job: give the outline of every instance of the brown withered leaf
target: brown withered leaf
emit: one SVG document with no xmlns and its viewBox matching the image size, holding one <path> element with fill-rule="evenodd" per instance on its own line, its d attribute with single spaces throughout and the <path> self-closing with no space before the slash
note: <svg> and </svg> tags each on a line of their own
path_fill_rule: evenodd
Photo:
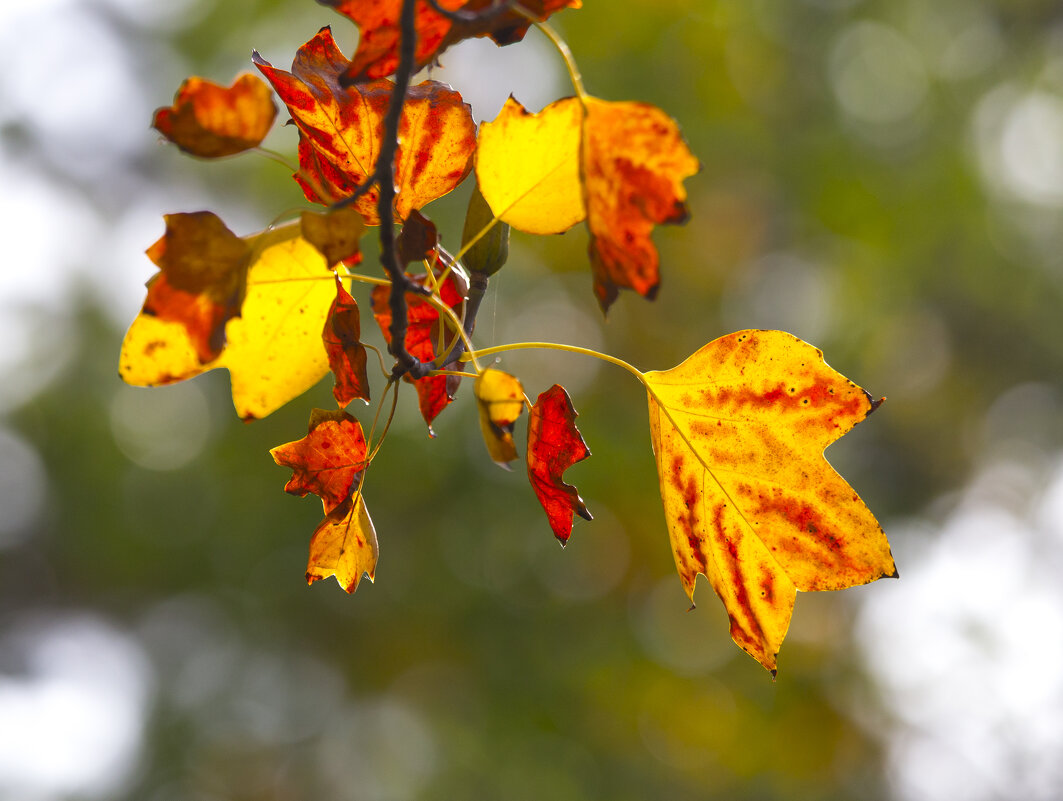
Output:
<svg viewBox="0 0 1063 801">
<path fill-rule="evenodd" d="M 227 88 L 195 76 L 188 78 L 178 89 L 172 106 L 156 109 L 152 126 L 185 153 L 204 158 L 216 158 L 233 155 L 258 146 L 272 127 L 277 111 L 269 86 L 254 74 L 242 74 Z"/>
<path fill-rule="evenodd" d="M 341 407 L 345 407 L 357 397 L 367 402 L 371 399 L 367 371 L 367 351 L 360 341 L 360 315 L 358 305 L 336 277 L 336 298 L 330 308 L 322 336 L 330 367 L 335 377 L 333 395 Z"/>
<path fill-rule="evenodd" d="M 574 513 L 589 521 L 593 518 L 575 487 L 564 482 L 562 476 L 566 469 L 590 456 L 590 452 L 575 423 L 577 414 L 565 389 L 556 384 L 539 395 L 529 414 L 527 456 L 528 475 L 533 489 L 545 511 L 552 530 L 562 545 L 566 544 L 571 534 Z"/>
<path fill-rule="evenodd" d="M 147 255 L 162 270 L 148 282 L 148 293 L 142 313 L 185 326 L 200 363 L 210 362 L 219 355 L 225 344 L 225 326 L 228 320 L 239 315 L 246 290 L 246 281 L 251 251 L 246 242 L 229 230 L 217 216 L 209 211 L 165 215 L 166 231 L 147 251 Z"/>
<path fill-rule="evenodd" d="M 350 206 L 321 213 L 310 211 L 302 211 L 300 219 L 302 237 L 315 247 L 325 258 L 330 269 L 341 261 L 352 267 L 360 263 L 362 258 L 358 243 L 365 230 L 365 223 L 361 214 Z"/>
<path fill-rule="evenodd" d="M 335 508 L 317 528 L 311 538 L 306 576 L 307 583 L 312 584 L 318 580 L 333 577 L 347 593 L 355 592 L 363 575 L 373 582 L 378 556 L 378 543 L 375 529 L 360 491 L 355 498 L 348 498 Z"/>
<path fill-rule="evenodd" d="M 350 498 L 360 485 L 362 475 L 367 465 L 366 441 L 360 423 L 345 411 L 313 409 L 311 413 L 307 437 L 272 448 L 270 452 L 276 463 L 292 469 L 293 475 L 284 488 L 286 492 L 302 497 L 310 493 L 320 496 L 326 515 L 330 513 Z"/>
<path fill-rule="evenodd" d="M 509 463 L 519 458 L 512 435 L 514 426 L 524 407 L 525 399 L 522 384 L 516 377 L 495 368 L 487 368 L 478 375 L 474 383 L 474 395 L 477 402 L 481 432 L 488 451 L 493 461 L 507 470 L 511 469 Z"/>
<path fill-rule="evenodd" d="M 650 237 L 655 224 L 683 222 L 686 218 L 684 179 L 696 173 L 700 166 L 682 138 L 677 124 L 661 110 L 645 103 L 605 101 L 590 97 L 561 99 L 533 115 L 511 97 L 495 120 L 481 126 L 475 169 L 481 192 L 496 216 L 520 230 L 538 234 L 561 233 L 584 219 L 591 235 L 590 250 L 595 293 L 604 312 L 616 300 L 618 288 L 629 288 L 652 300 L 659 284 L 659 257 Z"/>
<path fill-rule="evenodd" d="M 409 353 L 424 362 L 433 361 L 436 356 L 436 346 L 440 333 L 440 316 L 436 308 L 419 295 L 407 292 L 405 296 L 408 310 L 408 322 L 405 345 Z M 433 420 L 452 401 L 446 376 L 426 376 L 413 382 L 418 398 L 419 409 L 429 429 L 430 436 L 434 436 L 431 426 Z M 439 290 L 442 302 L 455 311 L 460 319 L 468 288 L 457 269 L 453 268 Z M 371 293 L 374 316 L 386 341 L 390 344 L 392 315 L 389 304 L 390 286 L 376 286 Z M 416 283 L 424 286 L 426 279 L 425 274 L 411 278 Z M 454 334 L 448 334 L 446 341 L 447 345 L 451 344 Z M 403 380 L 411 380 L 406 375 Z"/>
<path fill-rule="evenodd" d="M 774 674 L 777 654 L 788 629 L 797 591 L 836 590 L 897 575 L 888 541 L 872 513 L 822 456 L 824 448 L 847 432 L 878 406 L 868 393 L 825 364 L 821 351 L 785 332 L 748 330 L 718 338 L 671 370 L 645 373 L 652 439 L 672 548 L 680 578 L 692 601 L 697 575 L 705 574 L 727 609 L 733 640 Z"/>
<path fill-rule="evenodd" d="M 332 202 L 347 196 L 373 173 L 382 143 L 383 122 L 394 88 L 390 80 L 378 80 L 345 89 L 338 80 L 349 64 L 337 47 L 327 27 L 298 49 L 290 72 L 275 68 L 255 53 L 252 60 L 277 91 L 302 135 L 300 142 L 300 170 L 295 177 L 311 202 Z M 409 88 L 399 126 L 400 145 L 395 160 L 395 214 L 400 220 L 455 188 L 468 175 L 477 137 L 469 106 L 462 101 L 460 94 L 440 82 L 426 81 Z M 379 224 L 375 187 L 353 204 L 369 225 Z"/>
<path fill-rule="evenodd" d="M 424 0 L 418 0 L 415 7 L 415 23 L 417 35 L 416 70 L 426 67 L 449 46 L 468 38 L 488 36 L 501 46 L 521 41 L 532 22 L 517 10 L 507 9 L 497 13 L 483 14 L 492 4 L 494 0 L 440 0 L 439 4 L 443 9 L 472 16 L 464 20 L 453 20 L 435 10 Z M 349 67 L 341 78 L 345 85 L 388 76 L 397 70 L 400 33 L 400 15 L 402 0 L 317 0 L 355 22 L 360 32 L 359 44 Z M 538 21 L 543 21 L 562 8 L 581 8 L 581 0 L 522 0 L 521 6 Z"/>
</svg>

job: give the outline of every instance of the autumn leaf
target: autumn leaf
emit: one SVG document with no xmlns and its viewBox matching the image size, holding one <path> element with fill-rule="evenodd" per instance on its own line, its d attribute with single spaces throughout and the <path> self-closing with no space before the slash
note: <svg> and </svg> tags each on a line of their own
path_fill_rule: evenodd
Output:
<svg viewBox="0 0 1063 801">
<path fill-rule="evenodd" d="M 318 580 L 334 576 L 339 584 L 348 593 L 355 593 L 363 574 L 373 581 L 378 557 L 378 545 L 376 532 L 360 491 L 355 498 L 348 498 L 322 521 L 312 535 L 306 572 L 307 583 L 312 584 Z"/>
<path fill-rule="evenodd" d="M 889 545 L 877 521 L 853 490 L 822 457 L 823 450 L 878 406 L 865 391 L 826 365 L 819 350 L 785 332 L 749 330 L 717 338 L 672 370 L 645 373 L 652 438 L 672 547 L 681 581 L 692 600 L 697 574 L 705 574 L 727 609 L 734 641 L 774 674 L 777 654 L 787 631 L 797 591 L 837 590 L 897 574 Z"/>
<path fill-rule="evenodd" d="M 525 399 L 522 385 L 518 379 L 511 375 L 495 368 L 487 368 L 478 375 L 474 383 L 474 393 L 477 403 L 481 430 L 486 447 L 493 461 L 500 466 L 510 470 L 509 463 L 517 459 L 518 455 L 512 434 L 515 423 L 523 410 Z"/>
<path fill-rule="evenodd" d="M 650 237 L 656 224 L 683 222 L 686 218 L 684 179 L 696 173 L 700 166 L 683 140 L 676 122 L 655 106 L 633 102 L 608 102 L 593 97 L 561 99 L 533 115 L 511 96 L 495 120 L 481 126 L 475 169 L 480 189 L 496 216 L 518 229 L 535 234 L 561 233 L 585 219 L 591 236 L 589 247 L 596 295 L 604 312 L 616 300 L 618 288 L 629 288 L 652 300 L 659 284 L 659 257 Z"/>
<path fill-rule="evenodd" d="M 427 66 L 449 46 L 467 38 L 489 36 L 499 45 L 515 43 L 522 39 L 532 22 L 517 10 L 507 9 L 500 13 L 476 14 L 488 10 L 494 0 L 440 0 L 439 7 L 467 15 L 466 20 L 453 20 L 435 10 L 424 0 L 418 0 L 415 7 L 415 22 L 417 37 L 415 56 L 417 70 Z M 402 0 L 317 0 L 355 22 L 360 31 L 359 44 L 351 63 L 341 80 L 346 85 L 393 74 L 398 68 L 398 47 L 400 36 L 400 15 Z M 521 7 L 540 22 L 563 8 L 579 8 L 582 0 L 522 0 Z"/>
<path fill-rule="evenodd" d="M 330 269 L 341 261 L 352 267 L 360 263 L 362 258 L 359 246 L 359 240 L 365 229 L 364 219 L 354 208 L 346 207 L 321 213 L 310 211 L 303 211 L 300 216 L 301 235 L 324 256 Z"/>
<path fill-rule="evenodd" d="M 367 402 L 371 399 L 366 367 L 367 353 L 360 340 L 360 313 L 356 302 L 345 289 L 337 275 L 336 282 L 336 297 L 329 310 L 322 336 L 330 367 L 335 377 L 333 395 L 340 406 L 345 407 L 357 397 Z"/>
<path fill-rule="evenodd" d="M 257 76 L 250 74 L 240 75 L 229 88 L 195 76 L 188 78 L 179 88 L 172 106 L 156 109 L 152 126 L 184 152 L 203 158 L 215 158 L 232 155 L 257 147 L 269 132 L 277 112 L 270 88 Z"/>
<path fill-rule="evenodd" d="M 347 196 L 365 182 L 375 169 L 384 131 L 383 121 L 393 92 L 393 82 L 383 79 L 345 89 L 338 80 L 350 63 L 336 46 L 329 29 L 325 28 L 298 50 L 290 72 L 275 68 L 255 52 L 252 59 L 276 90 L 301 133 L 297 179 L 310 201 L 330 203 Z M 439 82 L 426 81 L 408 89 L 398 132 L 400 144 L 395 160 L 396 214 L 399 220 L 455 188 L 468 174 L 476 142 L 471 110 L 456 91 Z M 353 204 L 369 224 L 379 224 L 375 187 Z"/>
<path fill-rule="evenodd" d="M 313 409 L 311 415 L 306 437 L 274 448 L 269 452 L 278 465 L 291 468 L 294 474 L 284 488 L 287 493 L 303 497 L 312 492 L 320 497 L 326 514 L 330 514 L 358 489 L 362 475 L 367 465 L 366 442 L 360 423 L 346 411 Z"/>
<path fill-rule="evenodd" d="M 407 291 L 405 297 L 408 312 L 408 324 L 405 342 L 407 352 L 425 363 L 436 359 L 436 344 L 440 338 L 440 318 L 438 310 L 421 296 Z M 418 397 L 419 409 L 429 429 L 430 436 L 434 436 L 431 426 L 434 419 L 452 401 L 452 395 L 448 393 L 447 376 L 427 376 L 413 381 Z M 456 265 L 452 265 L 449 274 L 438 289 L 441 301 L 461 316 L 461 308 L 468 291 L 467 283 Z M 387 343 L 391 342 L 390 328 L 392 317 L 389 302 L 390 286 L 377 286 L 372 290 L 371 295 L 374 316 Z M 423 286 L 426 281 L 426 275 L 412 276 L 413 282 Z M 446 346 L 452 345 L 454 334 L 446 329 Z"/>
<path fill-rule="evenodd" d="M 188 379 L 207 370 L 224 367 L 230 372 L 234 405 L 239 416 L 246 420 L 264 417 L 316 384 L 328 371 L 328 362 L 320 336 L 335 292 L 324 257 L 300 235 L 297 223 L 244 238 L 252 253 L 246 279 L 247 289 L 240 316 L 229 319 L 225 326 L 225 345 L 218 358 L 203 364 L 185 325 L 161 318 L 145 309 L 138 315 L 125 336 L 119 360 L 119 374 L 127 383 L 139 386 L 154 386 Z"/>
<path fill-rule="evenodd" d="M 200 362 L 209 362 L 218 356 L 224 346 L 226 322 L 239 315 L 246 288 L 246 279 L 251 251 L 248 245 L 225 226 L 215 214 L 204 212 L 165 215 L 166 231 L 147 251 L 147 255 L 162 270 L 148 282 L 148 294 L 142 312 L 164 321 L 179 323 L 184 327 Z"/>
<path fill-rule="evenodd" d="M 574 513 L 587 520 L 593 520 L 592 516 L 576 489 L 562 480 L 562 475 L 567 468 L 588 457 L 590 452 L 574 422 L 577 414 L 565 389 L 556 384 L 539 395 L 529 414 L 527 457 L 529 479 L 536 495 L 544 509 L 555 536 L 564 546 L 571 535 Z"/>
</svg>

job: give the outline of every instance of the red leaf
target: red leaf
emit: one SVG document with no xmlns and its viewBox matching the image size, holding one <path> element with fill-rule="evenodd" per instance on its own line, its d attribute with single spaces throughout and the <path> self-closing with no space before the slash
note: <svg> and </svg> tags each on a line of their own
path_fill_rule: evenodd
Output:
<svg viewBox="0 0 1063 801">
<path fill-rule="evenodd" d="M 317 0 L 323 5 L 329 6 L 354 21 L 360 30 L 359 44 L 349 68 L 341 80 L 346 85 L 393 74 L 398 66 L 399 23 L 402 0 Z M 449 46 L 467 38 L 489 36 L 499 45 L 510 44 L 521 40 L 532 22 L 514 9 L 465 22 L 453 21 L 435 11 L 425 0 L 418 0 L 415 10 L 417 45 L 415 56 L 417 69 L 427 66 Z M 582 0 L 524 0 L 520 5 L 539 21 L 544 21 L 555 12 L 567 7 L 579 8 Z M 439 5 L 446 10 L 472 13 L 481 12 L 491 6 L 493 0 L 440 0 Z"/>
<path fill-rule="evenodd" d="M 285 492 L 303 497 L 309 493 L 317 494 L 322 500 L 326 515 L 348 500 L 360 484 L 362 474 L 366 466 L 366 443 L 360 423 L 345 411 L 314 409 L 311 414 L 307 437 L 273 448 L 270 452 L 277 464 L 292 468 L 294 474 L 285 487 Z"/>
<path fill-rule="evenodd" d="M 335 377 L 333 393 L 338 403 L 344 407 L 356 398 L 369 402 L 370 392 L 366 368 L 367 351 L 360 341 L 360 313 L 356 302 L 336 277 L 337 295 L 329 311 L 322 336 L 330 367 Z"/>
<path fill-rule="evenodd" d="M 421 296 L 411 293 L 405 293 L 408 310 L 408 323 L 405 341 L 407 352 L 422 361 L 432 361 L 436 356 L 435 345 L 439 337 L 439 312 Z M 448 394 L 447 376 L 427 376 L 413 382 L 418 396 L 419 408 L 432 436 L 431 424 L 435 417 L 452 401 L 452 395 Z M 386 341 L 390 344 L 391 338 L 390 328 L 392 317 L 388 301 L 390 292 L 390 286 L 376 286 L 371 294 L 374 315 Z M 461 316 L 461 306 L 464 301 L 466 293 L 453 270 L 440 288 L 440 295 L 443 302 Z M 425 285 L 426 275 L 412 277 L 415 283 Z M 449 333 L 445 340 L 449 346 L 454 336 Z"/>
<path fill-rule="evenodd" d="M 529 478 L 533 488 L 546 513 L 555 536 L 564 545 L 571 534 L 574 512 L 587 520 L 593 519 L 576 488 L 562 481 L 562 475 L 567 468 L 591 455 L 574 422 L 577 414 L 565 389 L 556 384 L 538 396 L 529 416 L 527 458 Z"/>
</svg>

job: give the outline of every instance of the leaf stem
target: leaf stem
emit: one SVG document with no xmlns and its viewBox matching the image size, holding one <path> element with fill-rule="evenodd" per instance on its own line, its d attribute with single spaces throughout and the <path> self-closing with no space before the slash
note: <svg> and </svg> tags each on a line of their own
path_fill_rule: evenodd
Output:
<svg viewBox="0 0 1063 801">
<path fill-rule="evenodd" d="M 565 63 L 571 81 L 576 93 L 582 104 L 586 105 L 588 95 L 584 87 L 579 69 L 570 48 L 560 35 L 547 22 L 536 22 L 535 26 L 548 37 L 560 54 Z M 531 19 L 535 19 L 523 11 Z"/>
<path fill-rule="evenodd" d="M 570 352 L 595 358 L 623 368 L 633 375 L 645 386 L 646 382 L 644 374 L 632 365 L 624 360 L 594 350 L 566 344 L 543 342 L 524 342 L 522 343 L 513 343 L 491 347 L 477 351 L 470 350 L 461 357 L 462 361 L 471 360 L 475 362 L 477 358 L 510 351 L 529 349 L 544 349 Z"/>
</svg>

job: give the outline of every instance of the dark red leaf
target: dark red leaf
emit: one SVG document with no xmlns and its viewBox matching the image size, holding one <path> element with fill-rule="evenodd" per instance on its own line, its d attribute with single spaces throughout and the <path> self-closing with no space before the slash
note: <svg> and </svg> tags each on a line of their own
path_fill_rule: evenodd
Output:
<svg viewBox="0 0 1063 801">
<path fill-rule="evenodd" d="M 554 534 L 563 545 L 571 534 L 574 512 L 589 521 L 593 518 L 576 489 L 562 480 L 562 475 L 567 468 L 591 455 L 575 423 L 577 414 L 565 389 L 555 384 L 539 396 L 529 415 L 527 458 L 529 478 L 533 488 L 546 513 Z"/>
</svg>

